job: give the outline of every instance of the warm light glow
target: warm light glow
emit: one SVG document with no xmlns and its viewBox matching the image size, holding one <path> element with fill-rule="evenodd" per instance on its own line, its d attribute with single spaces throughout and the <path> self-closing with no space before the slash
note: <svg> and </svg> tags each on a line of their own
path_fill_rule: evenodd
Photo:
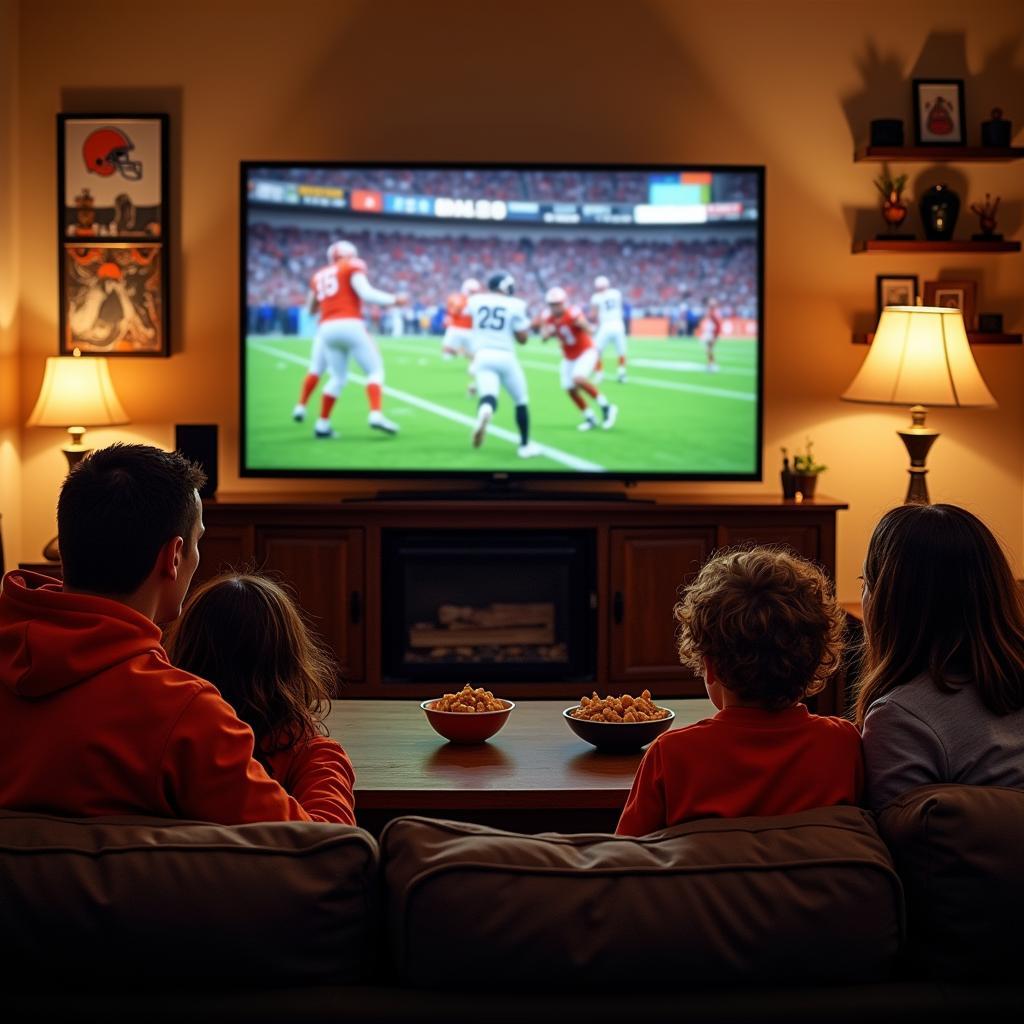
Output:
<svg viewBox="0 0 1024 1024">
<path fill-rule="evenodd" d="M 909 306 L 892 306 L 883 309 L 868 355 L 856 377 L 841 398 L 848 401 L 899 405 L 996 407 L 997 403 L 984 382 L 973 357 L 960 310 L 941 307 Z"/>
<path fill-rule="evenodd" d="M 27 426 L 68 427 L 72 425 L 86 427 L 126 424 L 130 421 L 116 394 L 110 376 L 107 360 L 102 357 L 48 357 L 42 386 L 35 406 L 27 422 Z"/>
</svg>

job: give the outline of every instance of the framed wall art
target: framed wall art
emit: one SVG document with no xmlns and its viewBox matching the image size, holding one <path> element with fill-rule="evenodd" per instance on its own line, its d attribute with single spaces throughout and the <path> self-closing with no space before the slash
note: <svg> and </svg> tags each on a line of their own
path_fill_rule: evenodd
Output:
<svg viewBox="0 0 1024 1024">
<path fill-rule="evenodd" d="M 916 298 L 918 294 L 918 275 L 888 275 L 876 275 L 876 315 L 880 316 L 883 309 L 887 306 L 912 306 L 916 304 Z"/>
<path fill-rule="evenodd" d="M 966 330 L 971 331 L 975 326 L 975 313 L 977 301 L 977 283 L 972 280 L 943 280 L 939 281 L 925 281 L 924 286 L 924 305 L 961 309 Z"/>
<path fill-rule="evenodd" d="M 168 234 L 167 115 L 59 115 L 57 120 L 60 317 L 60 353 L 67 355 L 77 349 L 84 355 L 129 356 L 169 356 L 167 256 Z"/>
<path fill-rule="evenodd" d="M 966 144 L 965 122 L 964 84 L 962 79 L 914 79 L 913 84 L 913 102 L 915 137 L 915 146 L 962 146 Z"/>
</svg>

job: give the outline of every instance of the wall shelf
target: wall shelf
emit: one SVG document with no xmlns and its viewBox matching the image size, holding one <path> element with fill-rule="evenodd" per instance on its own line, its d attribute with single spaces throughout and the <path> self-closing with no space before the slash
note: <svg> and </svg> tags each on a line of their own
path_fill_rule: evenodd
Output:
<svg viewBox="0 0 1024 1024">
<path fill-rule="evenodd" d="M 854 157 L 855 161 L 879 162 L 890 161 L 925 162 L 931 163 L 950 162 L 1006 162 L 1024 158 L 1024 147 L 941 146 L 888 147 L 866 146 L 857 148 Z"/>
<path fill-rule="evenodd" d="M 1021 345 L 1024 341 L 1024 335 L 1003 333 L 967 331 L 968 340 L 971 345 Z M 851 340 L 855 344 L 871 344 L 875 333 L 854 333 Z"/>
<path fill-rule="evenodd" d="M 852 248 L 853 254 L 886 252 L 909 253 L 913 252 L 920 253 L 932 252 L 939 253 L 1012 253 L 1021 251 L 1021 241 L 980 241 L 964 240 L 934 241 L 913 239 L 909 240 L 898 240 L 869 239 L 854 241 Z"/>
</svg>

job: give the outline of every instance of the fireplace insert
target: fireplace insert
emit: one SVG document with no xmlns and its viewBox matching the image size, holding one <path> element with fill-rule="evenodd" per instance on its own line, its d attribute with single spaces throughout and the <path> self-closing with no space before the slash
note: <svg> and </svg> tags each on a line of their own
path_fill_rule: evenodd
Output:
<svg viewBox="0 0 1024 1024">
<path fill-rule="evenodd" d="M 589 681 L 595 677 L 596 607 L 594 536 L 590 530 L 543 531 L 383 530 L 382 535 L 382 663 L 384 682 L 443 682 L 460 683 Z"/>
</svg>

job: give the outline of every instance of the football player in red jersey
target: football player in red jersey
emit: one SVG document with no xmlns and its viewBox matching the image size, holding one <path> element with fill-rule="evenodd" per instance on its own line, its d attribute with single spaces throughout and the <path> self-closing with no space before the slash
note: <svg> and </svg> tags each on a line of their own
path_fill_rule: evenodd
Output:
<svg viewBox="0 0 1024 1024">
<path fill-rule="evenodd" d="M 472 360 L 474 353 L 472 341 L 472 316 L 467 313 L 467 304 L 470 297 L 482 291 L 482 287 L 479 281 L 471 277 L 462 282 L 460 291 L 451 293 L 446 300 L 445 332 L 442 343 L 442 358 L 449 361 L 458 355 L 464 355 L 470 362 L 468 369 L 470 380 L 467 389 L 471 396 L 476 394 L 475 378 L 472 367 Z"/>
<path fill-rule="evenodd" d="M 445 332 L 442 343 L 442 355 L 446 360 L 461 354 L 471 358 L 472 317 L 465 312 L 469 297 L 481 291 L 480 283 L 475 278 L 467 278 L 462 284 L 460 291 L 451 293 L 446 300 Z"/>
<path fill-rule="evenodd" d="M 700 336 L 705 346 L 707 361 L 705 370 L 712 373 L 718 372 L 719 367 L 714 358 L 714 350 L 715 344 L 721 333 L 722 327 L 722 320 L 715 300 L 709 298 L 704 317 L 700 326 Z"/>
<path fill-rule="evenodd" d="M 299 402 L 293 411 L 293 418 L 300 421 L 304 418 L 306 401 L 315 386 L 324 365 L 330 370 L 330 378 L 323 390 L 320 415 L 315 425 L 314 436 L 325 439 L 336 436 L 329 419 L 334 404 L 346 384 L 349 358 L 353 358 L 367 377 L 366 391 L 370 407 L 369 426 L 388 434 L 397 434 L 399 426 L 383 415 L 381 407 L 384 372 L 379 350 L 366 328 L 362 313 L 362 301 L 385 306 L 404 305 L 408 298 L 374 288 L 367 278 L 365 261 L 359 259 L 355 245 L 347 241 L 336 241 L 328 249 L 328 264 L 312 274 L 309 307 L 310 313 L 320 315 L 309 371 L 303 383 Z"/>
<path fill-rule="evenodd" d="M 597 365 L 598 351 L 591 337 L 589 325 L 578 306 L 567 306 L 567 295 L 564 289 L 555 286 L 546 293 L 545 299 L 549 307 L 538 323 L 543 340 L 556 336 L 561 344 L 563 358 L 560 370 L 561 384 L 571 400 L 583 414 L 583 419 L 577 428 L 581 431 L 590 431 L 598 425 L 594 411 L 588 407 L 584 394 L 588 395 L 600 408 L 602 416 L 601 426 L 607 430 L 614 426 L 619 411 L 589 380 Z"/>
</svg>

